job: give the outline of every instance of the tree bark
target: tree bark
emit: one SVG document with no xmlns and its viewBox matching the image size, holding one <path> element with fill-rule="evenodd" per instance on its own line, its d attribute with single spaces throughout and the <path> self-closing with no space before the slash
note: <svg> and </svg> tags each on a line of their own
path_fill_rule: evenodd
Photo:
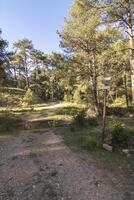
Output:
<svg viewBox="0 0 134 200">
<path fill-rule="evenodd" d="M 27 59 L 26 54 L 24 56 L 24 64 L 25 74 L 26 88 L 29 88 L 29 83 L 28 74 L 27 61 L 26 63 Z"/>
<path fill-rule="evenodd" d="M 14 65 L 13 71 L 14 69 L 14 80 L 17 81 L 16 69 Z"/>
<path fill-rule="evenodd" d="M 130 64 L 131 76 L 132 92 L 132 99 L 133 113 L 134 111 L 134 48 L 133 37 L 132 22 L 132 18 L 131 9 L 130 7 L 128 14 L 128 19 L 127 30 L 129 42 L 130 48 Z"/>
<path fill-rule="evenodd" d="M 105 137 L 106 123 L 106 105 L 107 95 L 107 91 L 105 88 L 104 93 L 104 100 L 103 105 L 104 103 L 103 108 L 103 121 L 102 134 L 102 143 L 104 143 Z"/>
<path fill-rule="evenodd" d="M 92 77 L 91 75 L 92 81 L 92 88 L 93 102 L 96 114 L 99 115 L 98 101 L 97 88 L 97 78 L 96 63 L 95 55 L 93 52 L 92 63 Z"/>
<path fill-rule="evenodd" d="M 128 96 L 127 83 L 127 76 L 125 71 L 124 76 L 124 80 L 125 94 L 126 103 L 127 109 L 129 106 L 129 101 Z"/>
</svg>

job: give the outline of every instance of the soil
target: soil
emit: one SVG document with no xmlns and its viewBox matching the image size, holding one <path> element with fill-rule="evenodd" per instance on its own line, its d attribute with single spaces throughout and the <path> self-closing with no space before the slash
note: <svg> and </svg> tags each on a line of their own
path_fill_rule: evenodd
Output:
<svg viewBox="0 0 134 200">
<path fill-rule="evenodd" d="M 128 192 L 127 181 L 124 176 L 121 179 L 97 163 L 90 154 L 85 155 L 80 152 L 74 151 L 65 145 L 64 142 L 60 136 L 54 134 L 53 129 L 47 129 L 36 132 L 28 131 L 22 132 L 15 136 L 0 136 L 0 200 L 125 200 L 134 199 L 133 184 Z"/>
</svg>

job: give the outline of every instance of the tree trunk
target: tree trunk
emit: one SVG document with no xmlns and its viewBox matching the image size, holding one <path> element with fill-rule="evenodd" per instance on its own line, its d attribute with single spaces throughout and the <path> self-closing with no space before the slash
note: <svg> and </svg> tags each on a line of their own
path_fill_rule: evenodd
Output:
<svg viewBox="0 0 134 200">
<path fill-rule="evenodd" d="M 126 103 L 127 109 L 129 107 L 129 103 L 128 96 L 127 84 L 127 80 L 126 71 L 124 74 L 124 81 L 125 91 L 125 95 Z"/>
<path fill-rule="evenodd" d="M 92 65 L 92 78 L 91 76 L 92 80 L 92 88 L 93 102 L 96 114 L 98 115 L 99 114 L 98 103 L 97 87 L 97 77 L 96 64 L 95 55 L 93 52 Z"/>
<path fill-rule="evenodd" d="M 132 22 L 132 18 L 131 9 L 130 7 L 130 12 L 128 12 L 128 19 L 127 30 L 129 42 L 130 48 L 130 64 L 131 76 L 132 92 L 132 100 L 133 112 L 134 110 L 134 48 L 133 37 Z"/>
<path fill-rule="evenodd" d="M 17 81 L 17 78 L 15 66 L 14 65 L 13 71 L 14 69 L 14 80 Z"/>
<path fill-rule="evenodd" d="M 39 69 L 37 59 L 35 61 L 36 68 L 35 66 L 36 76 L 36 80 L 39 80 Z"/>
<path fill-rule="evenodd" d="M 25 53 L 24 60 L 24 64 L 25 74 L 26 88 L 29 88 L 29 83 L 28 74 L 28 70 L 26 60 L 27 60 L 26 55 Z"/>
<path fill-rule="evenodd" d="M 106 103 L 107 97 L 107 91 L 105 88 L 104 93 L 104 100 L 103 105 L 104 103 L 103 108 L 103 121 L 102 134 L 102 143 L 104 143 L 105 137 L 106 123 L 106 105 L 107 101 Z"/>
</svg>

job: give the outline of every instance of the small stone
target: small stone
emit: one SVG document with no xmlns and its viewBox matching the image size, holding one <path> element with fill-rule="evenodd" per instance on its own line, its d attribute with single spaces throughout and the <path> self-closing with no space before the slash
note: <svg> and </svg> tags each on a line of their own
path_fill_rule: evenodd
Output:
<svg viewBox="0 0 134 200">
<path fill-rule="evenodd" d="M 107 144 L 103 144 L 103 148 L 108 151 L 112 151 L 111 152 L 113 151 L 113 147 Z"/>
<path fill-rule="evenodd" d="M 56 185 L 59 189 L 60 185 L 59 182 L 58 184 L 57 182 Z"/>
<path fill-rule="evenodd" d="M 123 153 L 128 154 L 129 152 L 129 150 L 127 149 L 123 149 L 122 151 Z"/>
<path fill-rule="evenodd" d="M 99 188 L 100 184 L 97 180 L 94 184 L 95 184 L 97 188 L 98 186 Z"/>
<path fill-rule="evenodd" d="M 34 190 L 36 187 L 35 185 L 32 186 Z"/>
</svg>

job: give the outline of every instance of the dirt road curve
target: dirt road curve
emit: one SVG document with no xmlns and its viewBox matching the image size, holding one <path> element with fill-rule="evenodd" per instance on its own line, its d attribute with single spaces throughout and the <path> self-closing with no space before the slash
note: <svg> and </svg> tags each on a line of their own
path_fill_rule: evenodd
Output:
<svg viewBox="0 0 134 200">
<path fill-rule="evenodd" d="M 65 146 L 61 138 L 53 133 L 51 129 L 50 130 L 40 131 L 38 134 L 29 132 L 25 133 L 22 133 L 15 137 L 0 137 L 0 200 L 126 200 L 131 198 L 124 189 L 126 183 L 120 185 L 118 178 L 109 173 L 101 167 L 96 165 L 95 161 L 91 158 L 87 159 L 83 160 L 79 153 L 74 152 Z"/>
</svg>

